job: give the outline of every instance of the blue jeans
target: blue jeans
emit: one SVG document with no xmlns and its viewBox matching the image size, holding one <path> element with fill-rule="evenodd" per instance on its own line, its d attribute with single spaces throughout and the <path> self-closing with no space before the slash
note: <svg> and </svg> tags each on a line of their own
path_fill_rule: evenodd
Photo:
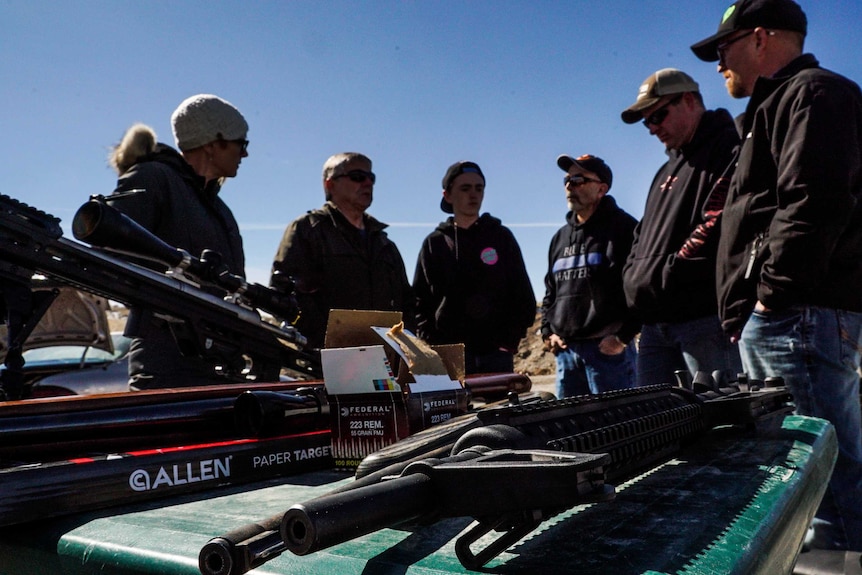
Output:
<svg viewBox="0 0 862 575">
<path fill-rule="evenodd" d="M 567 342 L 567 348 L 556 352 L 556 394 L 558 398 L 570 397 L 577 395 L 595 394 L 613 390 L 635 387 L 634 368 L 637 353 L 633 343 L 629 343 L 624 352 L 616 355 L 605 355 L 598 350 L 599 339 Z"/>
<path fill-rule="evenodd" d="M 675 383 L 674 370 L 687 370 L 694 376 L 698 370 L 709 373 L 718 370 L 723 372 L 726 379 L 731 381 L 742 370 L 742 366 L 737 345 L 730 342 L 729 338 L 724 334 L 718 316 L 709 316 L 686 322 L 643 324 L 638 348 L 637 375 L 638 385 L 649 385 Z"/>
<path fill-rule="evenodd" d="M 772 376 L 781 376 L 793 395 L 797 413 L 826 419 L 834 425 L 838 436 L 839 455 L 825 495 L 813 521 L 811 547 L 862 551 L 862 417 L 860 413 L 858 368 L 862 349 L 862 314 L 819 307 L 799 307 L 777 312 L 754 313 L 744 327 L 740 342 L 743 364 L 750 377 L 761 379 Z"/>
</svg>

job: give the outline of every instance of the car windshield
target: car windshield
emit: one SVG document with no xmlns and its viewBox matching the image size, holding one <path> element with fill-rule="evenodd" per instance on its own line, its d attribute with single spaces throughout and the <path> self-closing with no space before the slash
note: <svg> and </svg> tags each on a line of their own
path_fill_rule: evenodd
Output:
<svg viewBox="0 0 862 575">
<path fill-rule="evenodd" d="M 79 345 L 65 345 L 51 346 L 27 350 L 23 354 L 25 365 L 32 367 L 39 366 L 46 366 L 73 363 L 83 365 L 88 365 L 112 362 L 124 356 L 128 351 L 131 340 L 120 334 L 112 334 L 114 349 L 114 354 L 89 346 Z"/>
</svg>

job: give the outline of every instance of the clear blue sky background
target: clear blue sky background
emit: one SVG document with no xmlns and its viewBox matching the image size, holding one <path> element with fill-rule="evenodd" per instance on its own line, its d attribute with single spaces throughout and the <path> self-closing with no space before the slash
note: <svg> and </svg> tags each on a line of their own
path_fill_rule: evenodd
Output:
<svg viewBox="0 0 862 575">
<path fill-rule="evenodd" d="M 117 178 L 105 162 L 109 149 L 134 121 L 152 125 L 162 140 L 174 146 L 168 118 L 180 101 L 195 93 L 214 93 L 234 103 L 249 120 L 250 155 L 221 192 L 242 226 L 249 279 L 266 284 L 271 261 L 286 223 L 323 202 L 320 172 L 326 157 L 340 151 L 359 151 L 371 156 L 378 179 L 370 213 L 390 225 L 389 234 L 399 247 L 411 278 L 422 239 L 444 218 L 439 206 L 441 178 L 449 164 L 465 158 L 480 163 L 488 181 L 484 209 L 503 220 L 519 239 L 538 300 L 543 296 L 548 240 L 564 221 L 566 205 L 557 155 L 591 153 L 603 157 L 615 171 L 612 193 L 623 208 L 640 218 L 650 180 L 665 157 L 661 144 L 640 125 L 623 125 L 618 114 L 634 100 L 641 81 L 656 69 L 677 66 L 699 81 L 708 107 L 724 107 L 738 115 L 745 105 L 728 97 L 714 64 L 698 62 L 687 46 L 715 32 L 728 0 L 643 0 L 352 2 L 312 1 L 86 1 L 0 0 L 0 160 L 1 192 L 61 217 L 68 236 L 73 213 L 92 194 L 110 194 Z M 857 0 L 801 0 L 810 20 L 807 47 L 829 68 L 862 82 L 862 11 Z"/>
</svg>

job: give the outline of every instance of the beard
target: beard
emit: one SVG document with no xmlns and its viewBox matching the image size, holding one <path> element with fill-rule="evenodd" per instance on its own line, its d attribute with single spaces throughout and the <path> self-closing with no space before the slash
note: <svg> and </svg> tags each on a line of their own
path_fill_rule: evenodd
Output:
<svg viewBox="0 0 862 575">
<path fill-rule="evenodd" d="M 734 74 L 729 74 L 726 79 L 726 87 L 730 96 L 737 99 L 745 98 L 751 95 L 738 76 Z"/>
</svg>

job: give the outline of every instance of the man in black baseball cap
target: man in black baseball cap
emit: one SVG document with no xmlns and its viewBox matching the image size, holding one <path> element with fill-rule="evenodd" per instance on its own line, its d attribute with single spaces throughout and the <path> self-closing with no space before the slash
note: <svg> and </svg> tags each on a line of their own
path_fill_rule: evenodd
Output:
<svg viewBox="0 0 862 575">
<path fill-rule="evenodd" d="M 839 455 L 826 492 L 813 521 L 808 542 L 810 548 L 862 552 L 862 423 L 860 419 L 858 367 L 862 358 L 862 200 L 862 94 L 857 84 L 820 66 L 814 55 L 802 53 L 807 24 L 804 13 L 793 0 L 741 0 L 727 9 L 716 34 L 690 47 L 701 60 L 716 61 L 732 97 L 751 97 L 739 121 L 743 142 L 722 215 L 718 252 L 717 281 L 719 312 L 725 332 L 739 343 L 744 370 L 753 380 L 781 376 L 793 395 L 797 414 L 825 418 L 836 427 Z"/>
<path fill-rule="evenodd" d="M 545 279 L 546 291 L 542 304 L 541 334 L 547 349 L 554 354 L 556 366 L 556 392 L 558 398 L 635 387 L 634 366 L 636 351 L 632 340 L 640 325 L 627 307 L 622 289 L 622 269 L 631 247 L 633 231 L 637 221 L 619 207 L 608 193 L 613 181 L 611 168 L 599 157 L 587 154 L 575 158 L 568 155 L 559 155 L 556 165 L 566 173 L 563 180 L 569 211 L 566 216 L 566 224 L 557 231 L 550 243 L 548 272 Z"/>
<path fill-rule="evenodd" d="M 692 50 L 698 58 L 704 61 L 711 62 L 720 60 L 719 49 L 728 45 L 727 38 L 742 30 L 753 30 L 759 26 L 766 29 L 791 31 L 799 33 L 804 37 L 807 32 L 807 18 L 798 4 L 792 0 L 738 0 L 724 12 L 717 32 L 711 36 L 691 46 Z M 734 40 L 742 37 L 734 35 Z"/>
</svg>

